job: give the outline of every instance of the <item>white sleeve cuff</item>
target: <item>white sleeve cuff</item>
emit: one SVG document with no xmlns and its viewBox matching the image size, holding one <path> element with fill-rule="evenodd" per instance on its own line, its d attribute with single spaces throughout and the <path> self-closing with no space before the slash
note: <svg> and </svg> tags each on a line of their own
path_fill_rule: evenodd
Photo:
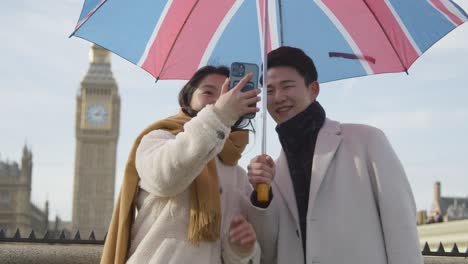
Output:
<svg viewBox="0 0 468 264">
<path fill-rule="evenodd" d="M 226 238 L 224 242 L 223 254 L 223 258 L 226 264 L 259 264 L 260 262 L 261 250 L 259 245 L 257 241 L 255 243 L 254 248 L 250 254 L 242 256 L 234 252 Z"/>
</svg>

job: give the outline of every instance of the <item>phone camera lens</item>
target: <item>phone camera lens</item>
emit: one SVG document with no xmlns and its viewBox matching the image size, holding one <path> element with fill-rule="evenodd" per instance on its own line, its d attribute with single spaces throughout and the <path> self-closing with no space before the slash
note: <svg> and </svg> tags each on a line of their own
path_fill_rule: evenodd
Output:
<svg viewBox="0 0 468 264">
<path fill-rule="evenodd" d="M 234 64 L 232 69 L 233 73 L 232 74 L 237 77 L 241 77 L 245 75 L 245 66 L 242 64 Z"/>
</svg>

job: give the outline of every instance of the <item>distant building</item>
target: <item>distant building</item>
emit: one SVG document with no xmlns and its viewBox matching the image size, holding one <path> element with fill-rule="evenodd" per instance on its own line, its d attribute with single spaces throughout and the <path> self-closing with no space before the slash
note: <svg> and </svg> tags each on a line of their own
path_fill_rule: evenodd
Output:
<svg viewBox="0 0 468 264">
<path fill-rule="evenodd" d="M 434 194 L 432 208 L 429 216 L 428 217 L 428 222 L 439 222 L 443 221 L 446 222 L 455 220 L 468 219 L 468 197 L 441 197 L 441 183 L 437 181 L 434 185 Z"/>
<path fill-rule="evenodd" d="M 103 239 L 106 233 L 111 219 L 114 203 L 115 174 L 117 145 L 120 123 L 120 97 L 117 84 L 111 71 L 110 52 L 94 44 L 90 53 L 90 64 L 87 72 L 81 82 L 79 93 L 76 98 L 75 126 L 76 130 L 76 144 L 72 218 L 71 222 L 64 222 L 57 216 L 55 222 L 49 222 L 49 205 L 46 201 L 44 211 L 31 203 L 32 155 L 31 151 L 25 146 L 23 152 L 21 168 L 17 162 L 0 161 L 0 230 L 4 231 L 5 235 L 12 236 L 19 227 L 22 237 L 27 236 L 33 229 L 38 237 L 48 231 L 49 237 L 57 237 L 63 230 L 67 237 L 74 236 L 78 230 L 82 238 L 88 238 L 93 230 L 97 239 Z"/>
<path fill-rule="evenodd" d="M 48 237 L 51 238 L 59 238 L 62 233 L 63 232 L 66 238 L 71 239 L 69 238 L 73 238 L 76 233 L 72 233 L 73 228 L 72 225 L 71 221 L 62 221 L 59 216 L 56 216 L 55 221 L 56 222 L 49 221 L 48 232 Z M 83 237 L 82 235 L 81 238 L 87 238 L 85 233 Z"/>
<path fill-rule="evenodd" d="M 22 235 L 29 235 L 32 229 L 39 235 L 44 233 L 47 229 L 49 224 L 48 220 L 49 214 L 49 204 L 46 200 L 43 210 L 38 207 L 31 202 L 31 193 L 33 158 L 31 150 L 24 146 L 22 155 L 21 168 L 17 162 L 4 161 L 0 160 L 0 229 L 4 231 L 6 235 L 13 235 L 18 227 Z"/>
<path fill-rule="evenodd" d="M 422 210 L 417 212 L 417 225 L 422 225 L 427 223 L 427 212 L 426 210 Z"/>
<path fill-rule="evenodd" d="M 110 52 L 94 44 L 90 53 L 90 65 L 88 71 L 81 82 L 79 94 L 76 99 L 76 143 L 75 166 L 72 223 L 72 231 L 75 232 L 79 230 L 83 237 L 87 236 L 94 230 L 97 239 L 102 239 L 105 235 L 111 219 L 114 203 L 115 174 L 116 164 L 117 143 L 119 134 L 120 114 L 120 98 L 117 85 L 111 70 L 111 56 Z"/>
</svg>

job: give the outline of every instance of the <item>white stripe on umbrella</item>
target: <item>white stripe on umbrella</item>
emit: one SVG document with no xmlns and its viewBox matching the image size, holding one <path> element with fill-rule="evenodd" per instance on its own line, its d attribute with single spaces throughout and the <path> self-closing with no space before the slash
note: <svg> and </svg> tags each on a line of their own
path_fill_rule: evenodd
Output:
<svg viewBox="0 0 468 264">
<path fill-rule="evenodd" d="M 364 54 L 362 52 L 354 40 L 346 29 L 343 25 L 331 10 L 324 4 L 322 0 L 317 0 L 315 1 L 317 5 L 325 14 L 340 32 L 353 51 L 354 54 L 359 56 Z M 373 74 L 374 72 L 370 66 L 367 60 L 359 60 L 359 61 L 368 75 Z"/>
<path fill-rule="evenodd" d="M 446 19 L 447 20 L 452 24 L 455 26 L 457 25 L 447 14 L 440 9 L 434 4 L 434 0 L 431 0 L 427 2 L 436 10 L 443 15 Z M 441 3 L 440 0 L 439 3 Z"/>
<path fill-rule="evenodd" d="M 459 9 L 455 7 L 451 1 L 447 0 L 440 0 L 440 1 L 447 9 L 451 14 L 457 17 L 461 21 L 453 21 L 453 18 L 452 21 L 456 23 L 455 24 L 456 27 L 468 19 L 461 13 Z"/>
<path fill-rule="evenodd" d="M 199 68 L 205 65 L 207 65 L 208 61 L 212 54 L 222 34 L 225 30 L 227 26 L 232 19 L 238 11 L 245 0 L 236 0 L 236 1 L 223 19 L 216 30 L 207 47 L 202 57 L 198 67 Z"/>
<path fill-rule="evenodd" d="M 156 24 L 152 34 L 146 45 L 144 53 L 142 55 L 139 60 L 137 64 L 138 66 L 142 67 L 142 66 L 146 60 L 149 52 L 159 32 L 161 26 L 167 15 L 168 11 L 173 3 L 173 0 L 168 0 L 161 14 L 157 23 Z"/>
<path fill-rule="evenodd" d="M 264 50 L 262 43 L 263 43 L 263 36 L 262 19 L 260 3 L 260 0 L 256 0 L 255 2 L 256 2 L 257 17 L 258 27 L 260 48 L 262 56 L 262 61 L 265 61 L 265 58 L 263 58 Z"/>
<path fill-rule="evenodd" d="M 452 14 L 459 18 L 462 22 L 467 21 L 467 17 L 463 14 L 462 14 L 460 10 L 454 6 L 452 2 L 448 0 L 441 0 L 441 1 Z"/>
<path fill-rule="evenodd" d="M 414 40 L 412 36 L 409 32 L 406 26 L 403 22 L 401 18 L 398 14 L 393 6 L 389 1 L 390 0 L 384 0 L 385 3 L 389 9 L 392 13 L 399 25 L 416 52 L 418 52 L 417 53 L 419 57 L 422 53 L 419 47 Z"/>
<path fill-rule="evenodd" d="M 279 41 L 278 26 L 279 26 L 277 18 L 277 4 L 270 0 L 270 2 L 268 6 L 269 30 L 270 37 L 271 41 L 271 49 L 273 50 L 279 47 L 280 46 Z"/>
</svg>

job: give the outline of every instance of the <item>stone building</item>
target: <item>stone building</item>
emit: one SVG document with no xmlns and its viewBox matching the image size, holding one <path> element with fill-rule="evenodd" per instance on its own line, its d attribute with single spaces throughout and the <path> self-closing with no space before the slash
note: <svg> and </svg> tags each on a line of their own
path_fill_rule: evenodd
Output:
<svg viewBox="0 0 468 264">
<path fill-rule="evenodd" d="M 439 182 L 434 183 L 433 200 L 431 211 L 428 217 L 429 222 L 433 221 L 436 222 L 444 221 L 444 222 L 456 220 L 468 219 L 468 197 L 453 197 L 441 196 L 441 183 Z"/>
<path fill-rule="evenodd" d="M 4 161 L 0 160 L 0 228 L 4 231 L 6 235 L 12 235 L 18 227 L 23 235 L 28 234 L 33 230 L 39 235 L 44 233 L 47 229 L 49 224 L 48 220 L 49 214 L 49 204 L 46 200 L 43 210 L 31 202 L 32 169 L 33 165 L 33 156 L 31 150 L 25 145 L 22 153 L 21 166 L 16 162 Z"/>
<path fill-rule="evenodd" d="M 120 98 L 117 85 L 111 70 L 110 52 L 94 44 L 90 52 L 90 65 L 88 71 L 81 82 L 79 94 L 76 99 L 76 112 L 75 116 L 76 138 L 75 166 L 72 222 L 73 232 L 79 230 L 81 234 L 88 234 L 93 230 L 98 239 L 102 239 L 107 231 L 112 214 L 114 202 L 115 175 L 117 143 L 119 134 L 120 112 Z"/>
</svg>

